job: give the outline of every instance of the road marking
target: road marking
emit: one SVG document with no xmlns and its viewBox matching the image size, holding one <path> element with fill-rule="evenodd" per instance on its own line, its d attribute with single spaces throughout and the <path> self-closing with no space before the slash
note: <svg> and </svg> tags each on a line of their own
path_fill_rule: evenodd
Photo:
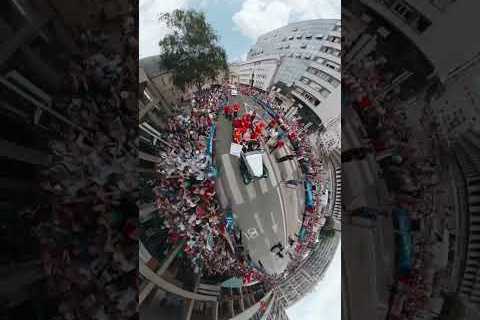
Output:
<svg viewBox="0 0 480 320">
<path fill-rule="evenodd" d="M 271 210 L 270 215 L 272 222 L 272 229 L 274 233 L 278 233 L 278 223 L 277 225 L 275 218 L 274 219 L 274 214 Z"/>
<path fill-rule="evenodd" d="M 217 179 L 216 182 L 217 195 L 221 206 L 224 209 L 228 207 L 228 199 L 225 193 L 225 190 L 223 186 L 222 179 Z"/>
<path fill-rule="evenodd" d="M 270 241 L 268 237 L 265 237 L 264 240 L 265 243 L 269 250 L 270 250 L 272 246 Z"/>
<path fill-rule="evenodd" d="M 256 222 L 261 234 L 264 234 L 264 230 L 262 224 L 260 220 L 259 215 L 258 213 L 254 213 L 254 218 Z"/>
<path fill-rule="evenodd" d="M 261 193 L 264 194 L 268 192 L 268 186 L 266 180 L 267 179 L 260 179 L 260 183 Z"/>
<path fill-rule="evenodd" d="M 244 201 L 243 197 L 240 190 L 238 186 L 237 180 L 231 163 L 231 159 L 229 154 L 223 154 L 221 159 L 222 159 L 223 166 L 226 178 L 227 178 L 228 186 L 231 192 L 231 194 L 234 199 L 234 203 L 237 205 L 242 204 Z"/>
<path fill-rule="evenodd" d="M 278 184 L 277 177 L 276 179 L 276 174 L 274 170 L 270 161 L 270 158 L 267 154 L 264 158 L 264 161 L 268 171 L 268 176 L 273 187 L 276 187 Z"/>
<path fill-rule="evenodd" d="M 251 240 L 256 238 L 257 236 L 258 238 L 258 233 L 256 229 L 257 228 L 251 227 L 253 228 L 249 228 L 245 233 L 244 231 L 244 234 L 248 240 Z"/>
<path fill-rule="evenodd" d="M 246 185 L 246 187 L 249 198 L 251 201 L 255 199 L 256 197 L 256 193 L 254 183 L 249 183 L 251 184 Z"/>
</svg>

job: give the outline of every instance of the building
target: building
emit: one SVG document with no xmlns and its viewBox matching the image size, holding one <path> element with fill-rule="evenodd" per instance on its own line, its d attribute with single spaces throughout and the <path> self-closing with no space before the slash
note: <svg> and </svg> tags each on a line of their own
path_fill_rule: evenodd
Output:
<svg viewBox="0 0 480 320">
<path fill-rule="evenodd" d="M 478 17 L 476 13 L 480 9 L 478 2 L 442 0 L 435 1 L 427 0 L 414 1 L 410 0 L 387 0 L 383 1 L 373 0 L 361 0 L 360 2 L 372 10 L 377 15 L 388 21 L 391 25 L 392 29 L 396 29 L 409 39 L 425 56 L 433 65 L 437 76 L 443 81 L 460 72 L 479 56 L 480 48 L 480 43 L 470 40 L 466 37 L 449 37 L 448 50 L 445 50 L 445 34 L 458 35 L 465 34 L 479 27 Z"/>
<path fill-rule="evenodd" d="M 240 64 L 235 62 L 236 63 L 230 63 L 228 67 L 229 67 L 229 82 L 232 84 L 238 85 L 240 80 L 240 72 L 239 74 L 240 68 Z"/>
<path fill-rule="evenodd" d="M 271 83 L 282 82 L 290 86 L 299 79 L 312 60 L 319 56 L 319 51 L 323 45 L 324 41 L 328 36 L 327 34 L 334 28 L 338 20 L 330 19 L 317 19 L 292 23 L 264 34 L 259 37 L 256 43 L 249 51 L 247 57 L 247 61 L 273 55 L 278 56 L 281 60 L 278 72 Z M 335 47 L 340 47 L 339 42 Z"/>
<path fill-rule="evenodd" d="M 480 150 L 480 136 L 478 131 L 472 130 L 463 134 L 461 139 L 456 142 L 453 147 L 456 162 L 453 167 L 456 186 L 458 193 L 456 212 L 455 227 L 452 231 L 455 236 L 453 245 L 451 247 L 455 263 L 452 267 L 452 271 L 451 275 L 457 279 L 452 284 L 451 290 L 460 294 L 460 296 L 478 308 L 480 307 L 480 266 L 478 262 L 480 235 L 480 229 L 478 199 L 478 191 L 480 187 L 480 164 L 479 160 Z M 460 169 L 455 169 L 456 164 Z"/>
<path fill-rule="evenodd" d="M 323 135 L 324 146 L 330 149 L 339 149 L 339 143 L 341 139 L 337 139 L 334 137 L 340 137 L 340 119 L 341 109 L 340 107 L 341 95 L 340 83 L 341 79 L 341 62 L 340 57 L 341 51 L 340 42 L 341 38 L 340 31 L 341 29 L 339 21 L 333 25 L 331 30 L 326 34 L 324 39 L 320 42 L 320 46 L 306 70 L 298 77 L 294 84 L 292 94 L 301 106 L 309 108 L 320 120 L 323 126 L 328 133 Z"/>
<path fill-rule="evenodd" d="M 319 284 L 333 257 L 338 247 L 340 239 L 340 233 L 335 231 L 335 235 L 331 237 L 320 238 L 315 248 L 310 252 L 309 256 L 304 259 L 297 268 L 290 273 L 279 285 L 278 294 L 279 303 L 286 308 L 294 304 L 311 291 Z"/>
<path fill-rule="evenodd" d="M 193 89 L 188 87 L 184 93 L 174 85 L 172 79 L 172 74 L 162 66 L 160 56 L 152 56 L 140 60 L 139 64 L 144 73 L 148 78 L 151 84 L 155 85 L 154 87 L 150 86 L 156 93 L 161 100 L 159 101 L 166 106 L 180 105 L 185 100 L 191 97 Z"/>
<path fill-rule="evenodd" d="M 238 82 L 243 85 L 248 86 L 252 86 L 256 88 L 264 91 L 268 91 L 273 83 L 276 73 L 277 75 L 278 68 L 280 64 L 280 60 L 279 56 L 265 56 L 256 58 L 237 64 L 234 68 L 235 72 L 238 76 Z"/>
</svg>

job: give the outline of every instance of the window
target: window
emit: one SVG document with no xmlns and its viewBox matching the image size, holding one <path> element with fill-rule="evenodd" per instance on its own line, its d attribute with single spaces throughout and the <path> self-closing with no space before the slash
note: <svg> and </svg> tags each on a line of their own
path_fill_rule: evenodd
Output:
<svg viewBox="0 0 480 320">
<path fill-rule="evenodd" d="M 302 39 L 303 35 L 300 34 L 299 36 L 298 34 L 296 38 L 298 39 Z"/>
<path fill-rule="evenodd" d="M 302 44 L 300 48 L 305 49 L 307 48 L 307 46 L 304 42 L 304 44 Z"/>
<path fill-rule="evenodd" d="M 340 43 L 341 41 L 342 40 L 338 37 L 334 36 L 329 35 L 331 36 L 328 36 L 326 40 L 333 43 Z"/>
<path fill-rule="evenodd" d="M 311 40 L 309 39 L 312 39 L 312 35 L 307 35 L 306 34 L 305 39 Z"/>
<path fill-rule="evenodd" d="M 339 57 L 341 54 L 340 50 L 334 48 L 323 46 L 320 50 L 320 52 L 326 53 L 334 56 Z"/>
<path fill-rule="evenodd" d="M 423 32 L 431 25 L 431 21 L 414 8 L 404 1 L 401 0 L 393 3 L 393 7 L 391 7 L 389 3 L 385 4 L 390 8 L 390 10 L 394 13 L 413 29 L 418 32 Z"/>
<path fill-rule="evenodd" d="M 315 36 L 316 39 L 321 40 L 323 39 L 323 35 L 319 34 Z"/>
<path fill-rule="evenodd" d="M 300 81 L 308 85 L 311 81 L 307 78 L 303 77 L 301 77 Z"/>
</svg>

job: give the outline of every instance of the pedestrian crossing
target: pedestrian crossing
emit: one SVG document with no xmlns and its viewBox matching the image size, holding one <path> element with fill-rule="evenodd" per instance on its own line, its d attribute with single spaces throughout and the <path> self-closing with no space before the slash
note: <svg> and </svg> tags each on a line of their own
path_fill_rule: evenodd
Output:
<svg viewBox="0 0 480 320">
<path fill-rule="evenodd" d="M 239 186 L 231 160 L 232 155 L 228 154 L 223 154 L 221 159 L 222 163 L 222 167 L 224 168 L 223 173 L 229 183 L 227 183 L 230 192 L 230 196 L 233 197 L 234 203 L 238 205 L 243 203 L 244 201 L 242 194 L 240 190 Z"/>
</svg>

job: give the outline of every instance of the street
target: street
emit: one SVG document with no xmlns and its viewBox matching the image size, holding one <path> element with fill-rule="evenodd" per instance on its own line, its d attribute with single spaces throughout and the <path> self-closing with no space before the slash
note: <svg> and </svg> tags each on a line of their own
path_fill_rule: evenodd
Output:
<svg viewBox="0 0 480 320">
<path fill-rule="evenodd" d="M 281 181 L 292 179 L 301 179 L 297 161 L 286 161 L 279 163 L 275 162 L 275 157 L 283 156 L 287 152 L 286 147 L 269 155 L 267 151 L 263 158 L 268 171 L 268 178 L 253 182 L 247 185 L 243 183 L 240 171 L 240 159 L 229 154 L 232 134 L 232 123 L 221 114 L 217 122 L 216 151 L 216 164 L 221 176 L 217 180 L 217 194 L 223 208 L 232 208 L 237 225 L 241 228 L 244 244 L 253 260 L 257 262 L 260 260 L 267 272 L 273 274 L 282 272 L 286 267 L 289 261 L 288 254 L 281 258 L 270 252 L 270 248 L 280 241 L 287 250 L 288 246 L 287 241 L 289 235 L 293 236 L 298 232 L 304 205 L 304 190 L 302 185 L 294 189 L 286 187 Z M 241 115 L 246 111 L 257 110 L 257 116 L 266 117 L 262 108 L 254 103 L 249 97 L 235 96 L 228 103 L 241 103 Z"/>
</svg>

